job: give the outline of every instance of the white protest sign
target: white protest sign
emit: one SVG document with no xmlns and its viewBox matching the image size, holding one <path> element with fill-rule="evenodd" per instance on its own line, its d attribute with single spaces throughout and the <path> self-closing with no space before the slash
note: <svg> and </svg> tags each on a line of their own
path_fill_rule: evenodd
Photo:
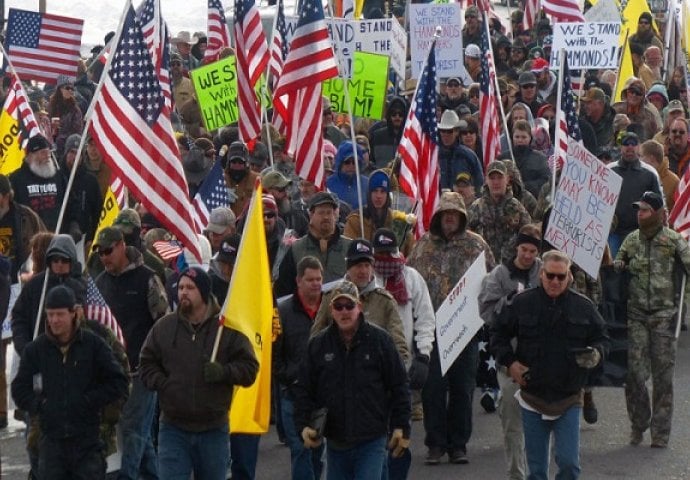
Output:
<svg viewBox="0 0 690 480">
<path fill-rule="evenodd" d="M 407 47 L 407 35 L 404 29 L 394 17 L 387 19 L 376 19 L 357 21 L 353 22 L 355 30 L 355 50 L 386 55 L 390 56 L 390 66 L 400 78 L 405 78 L 405 70 Z"/>
<path fill-rule="evenodd" d="M 588 22 L 620 22 L 621 18 L 619 7 L 616 4 L 615 0 L 599 0 L 596 4 L 591 7 L 588 11 L 584 13 L 585 21 Z"/>
<path fill-rule="evenodd" d="M 326 22 L 339 66 L 340 72 L 343 77 L 350 78 L 351 72 L 352 57 L 355 45 L 355 28 L 354 23 L 346 19 L 338 18 L 328 18 Z M 296 28 L 298 17 L 294 16 L 286 16 L 286 40 L 289 46 Z"/>
<path fill-rule="evenodd" d="M 557 249 L 565 253 L 591 277 L 597 278 L 623 179 L 587 150 L 580 144 L 570 139 L 568 147 L 567 159 L 562 171 L 560 180 L 555 193 L 553 205 L 544 239 Z"/>
<path fill-rule="evenodd" d="M 619 37 L 621 29 L 621 22 L 561 23 L 555 23 L 554 28 L 552 52 L 549 66 L 554 69 L 560 68 L 559 55 L 560 49 L 566 49 L 569 69 L 618 69 L 618 62 L 620 47 Z"/>
<path fill-rule="evenodd" d="M 485 254 L 482 252 L 454 287 L 436 312 L 436 331 L 437 345 L 442 373 L 443 376 L 484 323 L 479 314 L 478 297 L 483 279 L 486 275 Z"/>
<path fill-rule="evenodd" d="M 21 290 L 21 285 L 18 283 L 11 285 L 10 290 L 10 297 L 8 305 L 8 312 L 2 324 L 2 332 L 1 336 L 2 340 L 4 340 L 12 337 L 11 324 L 11 313 L 14 305 L 18 297 Z"/>
<path fill-rule="evenodd" d="M 462 27 L 461 26 L 462 11 L 460 3 L 451 3 L 447 4 L 410 4 L 410 37 L 412 78 L 419 78 L 428 54 L 437 26 L 441 26 L 441 34 L 436 43 L 436 73 L 439 78 L 450 77 L 465 77 L 465 69 L 463 63 Z"/>
</svg>

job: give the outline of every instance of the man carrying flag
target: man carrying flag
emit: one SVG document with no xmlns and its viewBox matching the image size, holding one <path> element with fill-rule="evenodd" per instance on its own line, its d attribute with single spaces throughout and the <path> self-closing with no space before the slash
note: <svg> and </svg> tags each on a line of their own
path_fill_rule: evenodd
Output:
<svg viewBox="0 0 690 480">
<path fill-rule="evenodd" d="M 230 407 L 234 385 L 248 387 L 255 381 L 259 366 L 249 339 L 241 333 L 216 322 L 221 309 L 211 291 L 211 280 L 207 273 L 199 266 L 192 266 L 181 273 L 178 283 L 178 306 L 176 311 L 165 316 L 150 331 L 143 346 L 140 361 L 140 376 L 146 387 L 159 393 L 161 415 L 158 446 L 160 479 L 188 478 L 193 471 L 195 479 L 224 480 L 229 459 L 227 413 Z M 218 329 L 223 329 L 217 354 L 213 360 L 209 361 Z"/>
</svg>

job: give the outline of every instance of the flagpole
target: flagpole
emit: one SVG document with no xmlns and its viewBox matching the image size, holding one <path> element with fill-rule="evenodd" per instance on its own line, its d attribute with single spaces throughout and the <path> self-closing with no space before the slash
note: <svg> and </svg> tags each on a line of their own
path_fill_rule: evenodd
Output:
<svg viewBox="0 0 690 480">
<path fill-rule="evenodd" d="M 332 41 L 331 46 L 334 54 L 337 58 L 337 62 L 339 74 L 343 81 L 343 90 L 345 102 L 348 108 L 348 113 L 350 128 L 350 136 L 353 146 L 353 154 L 355 167 L 359 217 L 360 229 L 363 238 L 364 236 L 364 223 L 363 200 L 362 188 L 360 178 L 359 158 L 354 127 L 354 119 L 352 111 L 352 104 L 350 98 L 348 82 L 350 78 L 345 76 L 340 66 L 344 64 L 339 48 L 336 52 Z M 333 21 L 333 0 L 328 0 L 327 5 L 330 14 L 329 21 L 331 32 L 335 32 Z"/>
<path fill-rule="evenodd" d="M 554 198 L 556 189 L 556 181 L 557 163 L 561 149 L 561 144 L 559 135 L 560 129 L 560 123 L 565 112 L 563 110 L 561 104 L 563 92 L 563 74 L 565 58 L 565 49 L 561 48 L 559 52 L 559 68 L 557 92 L 557 104 L 555 121 L 556 129 L 555 127 L 554 146 L 554 157 L 551 180 L 551 195 L 552 203 Z"/>
<path fill-rule="evenodd" d="M 666 83 L 668 80 L 668 73 L 669 71 L 668 66 L 670 55 L 671 31 L 675 30 L 676 24 L 676 19 L 671 17 L 671 12 L 673 1 L 667 1 L 667 7 L 666 16 L 667 20 L 665 25 L 666 29 L 664 37 L 664 47 L 663 56 L 664 54 L 663 65 L 662 77 Z"/>
<path fill-rule="evenodd" d="M 500 86 L 498 82 L 498 78 L 495 73 L 493 76 L 493 81 L 495 90 L 495 94 L 498 100 L 498 103 L 502 124 L 507 142 L 510 155 L 514 164 L 516 163 L 512 147 L 512 139 L 507 124 L 506 117 L 501 98 L 500 90 Z M 493 49 L 491 38 L 489 34 L 488 12 L 485 12 L 483 16 L 487 35 L 491 59 L 494 64 L 494 72 L 495 70 L 495 65 Z M 483 145 L 483 148 L 487 148 L 487 145 Z M 489 77 L 491 77 L 490 72 L 489 73 Z M 491 78 L 488 80 L 492 81 Z"/>
</svg>

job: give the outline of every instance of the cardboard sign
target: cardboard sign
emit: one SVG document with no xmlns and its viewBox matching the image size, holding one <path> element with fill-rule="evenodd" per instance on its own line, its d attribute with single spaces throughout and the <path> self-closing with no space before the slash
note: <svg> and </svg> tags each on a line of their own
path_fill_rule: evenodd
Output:
<svg viewBox="0 0 690 480">
<path fill-rule="evenodd" d="M 486 274 L 485 254 L 482 252 L 454 287 L 436 312 L 436 331 L 437 345 L 442 373 L 443 376 L 484 323 L 479 315 L 478 298 L 482 281 Z"/>
<path fill-rule="evenodd" d="M 580 144 L 570 139 L 568 147 L 567 159 L 562 171 L 560 180 L 555 193 L 553 205 L 544 239 L 566 254 L 591 277 L 597 278 L 619 196 L 623 179 Z"/>
<path fill-rule="evenodd" d="M 354 116 L 364 117 L 378 120 L 383 118 L 383 114 L 388 77 L 389 56 L 363 52 L 355 52 L 353 65 L 352 78 L 347 81 L 350 103 L 353 107 L 352 112 Z M 323 95 L 329 98 L 333 110 L 340 113 L 349 113 L 344 92 L 344 78 L 335 78 L 324 81 L 322 85 Z"/>
<path fill-rule="evenodd" d="M 209 132 L 238 121 L 237 82 L 235 56 L 230 56 L 208 65 L 200 67 L 190 71 L 190 77 L 193 83 L 205 127 Z M 269 94 L 261 95 L 265 92 L 263 75 L 257 83 L 255 90 L 264 107 L 270 108 L 271 100 Z"/>
<path fill-rule="evenodd" d="M 562 23 L 554 24 L 553 44 L 550 62 L 550 68 L 555 69 L 560 67 L 559 55 L 560 49 L 565 49 L 568 60 L 568 66 L 572 69 L 618 69 L 620 48 L 619 37 L 621 30 L 621 22 Z"/>
<path fill-rule="evenodd" d="M 355 37 L 355 50 L 360 51 L 382 54 L 390 56 L 390 66 L 400 78 L 405 78 L 405 71 L 407 48 L 407 35 L 404 29 L 397 20 L 393 18 L 387 19 L 378 19 L 358 21 L 354 22 L 356 34 Z"/>
<path fill-rule="evenodd" d="M 447 4 L 410 4 L 410 38 L 412 78 L 418 78 L 426 61 L 427 55 L 437 27 L 441 27 L 442 32 L 436 43 L 436 70 L 438 78 L 457 77 L 465 78 L 467 74 L 463 64 L 462 23 L 462 11 L 460 3 L 451 3 Z"/>
<path fill-rule="evenodd" d="M 586 22 L 617 22 L 621 20 L 620 11 L 615 1 L 616 0 L 598 0 L 584 15 Z"/>
</svg>

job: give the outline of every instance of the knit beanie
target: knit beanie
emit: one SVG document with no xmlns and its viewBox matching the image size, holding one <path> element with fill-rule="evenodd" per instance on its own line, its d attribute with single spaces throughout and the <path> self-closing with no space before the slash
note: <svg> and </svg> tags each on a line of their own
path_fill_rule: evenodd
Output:
<svg viewBox="0 0 690 480">
<path fill-rule="evenodd" d="M 211 292 L 211 280 L 208 274 L 200 266 L 189 266 L 187 269 L 180 273 L 180 279 L 183 277 L 187 277 L 193 281 L 199 291 L 203 301 L 208 303 Z"/>
<path fill-rule="evenodd" d="M 45 309 L 57 309 L 66 308 L 71 310 L 75 307 L 76 299 L 74 292 L 71 288 L 62 285 L 58 285 L 51 289 L 46 296 L 45 305 Z"/>
</svg>

